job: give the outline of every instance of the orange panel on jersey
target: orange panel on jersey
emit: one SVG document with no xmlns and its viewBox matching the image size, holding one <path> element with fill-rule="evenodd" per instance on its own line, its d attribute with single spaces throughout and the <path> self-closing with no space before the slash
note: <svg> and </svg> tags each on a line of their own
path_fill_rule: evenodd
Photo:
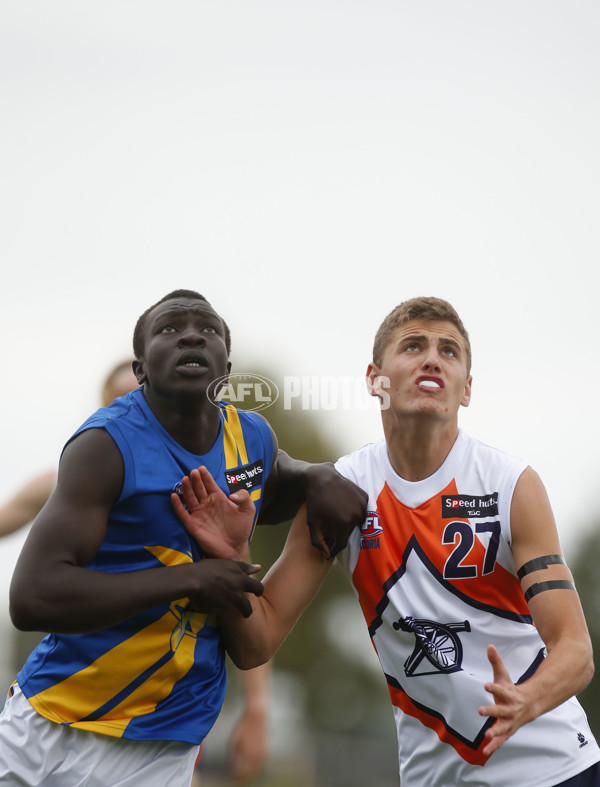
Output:
<svg viewBox="0 0 600 787">
<path fill-rule="evenodd" d="M 411 537 L 415 537 L 430 561 L 443 577 L 446 562 L 456 547 L 456 543 L 444 544 L 442 540 L 444 530 L 450 521 L 461 521 L 469 523 L 468 518 L 457 517 L 452 520 L 441 518 L 440 500 L 443 495 L 457 495 L 456 487 L 453 481 L 445 490 L 416 508 L 410 508 L 399 501 L 387 485 L 383 487 L 377 501 L 377 510 L 382 531 L 379 538 L 385 542 L 385 548 L 362 550 L 355 570 L 355 576 L 360 576 L 360 581 L 355 583 L 361 587 L 361 603 L 368 620 L 372 620 L 375 615 L 375 607 L 381 599 L 383 581 L 401 566 L 405 550 Z M 493 607 L 512 611 L 521 615 L 529 615 L 529 610 L 517 578 L 497 563 L 490 574 L 482 574 L 486 550 L 484 545 L 475 534 L 473 545 L 465 559 L 468 564 L 477 566 L 477 576 L 472 578 L 445 579 L 457 590 L 476 601 Z"/>
<path fill-rule="evenodd" d="M 478 749 L 473 749 L 450 732 L 444 725 L 441 720 L 421 710 L 415 706 L 406 693 L 391 686 L 388 686 L 392 703 L 406 713 L 417 718 L 427 727 L 433 730 L 443 742 L 450 744 L 467 763 L 483 766 L 488 759 L 481 751 L 487 740 L 486 738 L 480 743 Z"/>
</svg>

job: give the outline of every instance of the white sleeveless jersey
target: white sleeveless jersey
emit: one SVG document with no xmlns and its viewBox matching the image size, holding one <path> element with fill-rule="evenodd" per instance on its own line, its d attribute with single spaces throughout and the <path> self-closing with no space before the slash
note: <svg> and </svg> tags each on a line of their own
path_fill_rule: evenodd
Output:
<svg viewBox="0 0 600 787">
<path fill-rule="evenodd" d="M 390 464 L 384 439 L 337 461 L 337 469 L 369 493 L 368 515 L 361 531 L 355 530 L 339 559 L 349 573 L 386 678 L 397 724 L 401 787 L 454 787 L 459 784 L 486 787 L 551 787 L 581 772 L 600 759 L 600 752 L 579 702 L 574 698 L 523 727 L 489 758 L 483 755 L 484 732 L 493 721 L 478 714 L 478 708 L 494 700 L 482 687 L 493 678 L 486 652 L 488 644 L 495 644 L 515 684 L 530 677 L 545 656 L 544 644 L 534 626 L 517 577 L 510 544 L 510 505 L 515 485 L 527 463 L 478 442 L 461 431 L 451 451 L 437 473 L 420 482 L 407 482 L 397 475 Z"/>
</svg>

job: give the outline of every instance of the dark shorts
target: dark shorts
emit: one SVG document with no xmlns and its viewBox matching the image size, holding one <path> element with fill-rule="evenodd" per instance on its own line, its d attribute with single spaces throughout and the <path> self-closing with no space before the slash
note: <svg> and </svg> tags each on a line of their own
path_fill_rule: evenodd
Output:
<svg viewBox="0 0 600 787">
<path fill-rule="evenodd" d="M 600 763 L 596 763 L 579 774 L 556 785 L 555 787 L 600 787 Z"/>
</svg>

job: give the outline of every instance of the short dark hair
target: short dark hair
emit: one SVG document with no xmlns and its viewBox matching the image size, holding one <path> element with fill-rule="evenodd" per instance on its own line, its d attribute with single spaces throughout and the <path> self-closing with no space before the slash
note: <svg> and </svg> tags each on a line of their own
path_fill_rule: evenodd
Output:
<svg viewBox="0 0 600 787">
<path fill-rule="evenodd" d="M 144 348 L 144 340 L 143 335 L 148 315 L 159 305 L 166 301 L 178 298 L 187 298 L 200 300 L 210 305 L 209 301 L 202 295 L 195 291 L 187 289 L 177 289 L 164 296 L 145 310 L 142 315 L 138 318 L 133 335 L 133 349 L 135 357 L 139 358 L 142 356 Z M 229 327 L 223 318 L 219 316 L 224 326 L 225 342 L 227 351 L 229 355 L 231 351 L 231 337 Z"/>
<path fill-rule="evenodd" d="M 449 302 L 435 297 L 415 297 L 400 304 L 391 311 L 380 325 L 375 338 L 373 348 L 373 361 L 377 366 L 381 366 L 384 353 L 396 328 L 405 323 L 417 319 L 428 321 L 447 321 L 454 324 L 465 342 L 467 374 L 470 373 L 472 359 L 471 354 L 471 348 L 469 336 L 457 312 Z"/>
</svg>

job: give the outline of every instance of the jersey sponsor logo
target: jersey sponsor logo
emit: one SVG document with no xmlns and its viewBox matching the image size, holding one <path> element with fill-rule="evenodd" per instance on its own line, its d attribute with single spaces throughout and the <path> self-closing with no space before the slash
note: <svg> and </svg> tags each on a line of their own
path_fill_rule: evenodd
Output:
<svg viewBox="0 0 600 787">
<path fill-rule="evenodd" d="M 224 474 L 225 481 L 230 492 L 230 494 L 241 489 L 251 490 L 261 485 L 264 471 L 263 461 L 260 459 L 253 462 L 233 469 L 227 470 Z"/>
<path fill-rule="evenodd" d="M 491 494 L 483 496 L 479 495 L 443 495 L 441 499 L 442 505 L 442 518 L 453 518 L 460 516 L 465 518 L 476 517 L 498 516 L 498 493 L 496 492 Z"/>
<path fill-rule="evenodd" d="M 361 528 L 361 534 L 360 549 L 379 549 L 380 545 L 379 540 L 379 536 L 383 529 L 380 523 L 380 519 L 379 514 L 375 511 L 368 511 L 366 519 Z"/>
</svg>

